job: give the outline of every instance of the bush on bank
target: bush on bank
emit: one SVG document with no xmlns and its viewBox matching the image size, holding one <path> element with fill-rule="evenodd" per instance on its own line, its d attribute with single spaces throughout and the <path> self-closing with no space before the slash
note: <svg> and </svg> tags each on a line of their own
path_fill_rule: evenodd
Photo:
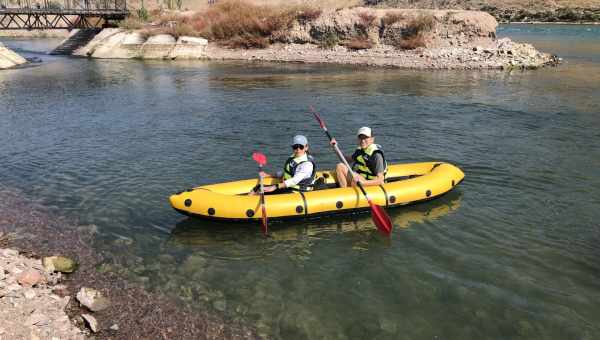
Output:
<svg viewBox="0 0 600 340">
<path fill-rule="evenodd" d="M 430 14 L 421 14 L 412 18 L 396 12 L 387 13 L 382 17 L 367 9 L 358 11 L 353 14 L 342 14 L 355 21 L 353 28 L 349 30 L 332 27 L 330 23 L 313 25 L 322 13 L 321 9 L 307 5 L 293 6 L 269 5 L 258 5 L 242 0 L 226 0 L 217 3 L 200 12 L 192 13 L 150 11 L 147 18 L 140 16 L 132 16 L 120 24 L 122 28 L 139 30 L 144 37 L 162 34 L 168 34 L 178 38 L 182 36 L 202 37 L 228 48 L 265 48 L 275 42 L 289 42 L 296 41 L 292 32 L 301 25 L 311 37 L 313 42 L 324 48 L 331 48 L 341 45 L 353 50 L 369 49 L 375 46 L 379 38 L 372 36 L 379 34 L 391 28 L 393 38 L 385 43 L 400 49 L 413 49 L 426 46 L 427 34 L 436 26 L 436 18 Z M 326 17 L 325 22 L 332 20 Z"/>
</svg>

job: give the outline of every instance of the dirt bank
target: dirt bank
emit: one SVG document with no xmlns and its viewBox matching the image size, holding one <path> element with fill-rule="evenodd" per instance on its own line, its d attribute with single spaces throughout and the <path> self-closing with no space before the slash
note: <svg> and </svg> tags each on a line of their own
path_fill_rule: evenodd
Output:
<svg viewBox="0 0 600 340">
<path fill-rule="evenodd" d="M 254 331 L 246 326 L 231 322 L 220 316 L 183 307 L 179 302 L 170 297 L 151 293 L 110 272 L 100 273 L 96 268 L 104 261 L 92 246 L 96 231 L 96 226 L 80 226 L 48 212 L 44 207 L 25 200 L 18 192 L 0 187 L 0 234 L 11 236 L 0 247 L 8 247 L 19 250 L 27 259 L 18 258 L 29 263 L 35 268 L 39 267 L 39 258 L 60 254 L 73 258 L 79 263 L 79 267 L 73 274 L 63 275 L 58 283 L 63 284 L 59 295 L 69 297 L 66 310 L 71 319 L 71 323 L 85 329 L 80 315 L 85 313 L 92 314 L 98 323 L 98 332 L 94 335 L 103 339 L 252 339 L 257 337 Z M 92 287 L 110 300 L 108 308 L 92 313 L 87 309 L 80 307 L 75 297 L 82 287 Z M 0 321 L 0 330 L 15 332 L 28 332 L 31 325 L 13 325 L 12 321 L 1 316 Z M 46 314 L 48 323 L 44 322 L 47 332 L 37 336 L 42 339 L 51 339 L 51 335 L 43 336 L 59 331 L 53 326 L 54 318 Z M 64 297 L 50 308 L 58 313 L 64 309 Z M 16 313 L 30 313 L 25 304 L 18 303 Z M 44 300 L 48 294 L 48 286 L 42 285 Z M 0 294 L 0 303 L 7 303 L 8 299 Z M 57 317 L 63 322 L 64 318 Z"/>
<path fill-rule="evenodd" d="M 503 23 L 514 22 L 564 22 L 577 23 L 600 22 L 600 1 L 594 0 L 540 0 L 530 1 L 508 0 L 490 0 L 486 1 L 468 0 L 435 1 L 429 0 L 365 0 L 365 4 L 376 7 L 409 8 L 427 8 L 450 9 L 458 10 L 463 9 L 484 11 L 494 16 L 498 21 Z"/>
<path fill-rule="evenodd" d="M 347 9 L 323 11 L 309 19 L 296 18 L 285 28 L 249 38 L 248 35 L 230 35 L 227 39 L 211 36 L 206 39 L 199 37 L 173 36 L 172 29 L 157 28 L 136 30 L 108 29 L 102 32 L 86 46 L 76 51 L 75 55 L 97 58 L 183 59 L 237 60 L 313 63 L 330 63 L 377 66 L 419 69 L 492 69 L 533 68 L 556 64 L 559 59 L 549 54 L 537 51 L 532 45 L 512 42 L 508 39 L 496 39 L 497 21 L 487 13 L 474 11 L 374 9 L 359 7 Z M 183 25 L 195 25 L 196 16 L 188 13 L 188 17 L 178 18 Z M 231 44 L 246 46 L 247 48 L 234 48 Z M 257 42 L 263 48 L 251 48 Z"/>
</svg>

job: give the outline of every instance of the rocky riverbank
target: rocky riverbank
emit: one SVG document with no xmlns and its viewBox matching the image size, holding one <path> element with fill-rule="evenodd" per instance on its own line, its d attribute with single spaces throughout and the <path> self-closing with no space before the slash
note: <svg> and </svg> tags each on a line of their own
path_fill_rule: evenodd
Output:
<svg viewBox="0 0 600 340">
<path fill-rule="evenodd" d="M 25 200 L 18 192 L 0 187 L 0 261 L 0 339 L 79 339 L 90 336 L 105 339 L 249 339 L 258 338 L 254 330 L 238 323 L 229 321 L 221 316 L 185 307 L 177 300 L 171 297 L 150 292 L 111 271 L 98 271 L 105 259 L 92 246 L 97 230 L 95 226 L 79 226 L 48 212 L 44 207 Z M 60 271 L 68 271 L 45 258 L 60 255 L 73 260 L 80 265 L 71 273 L 65 274 Z"/>
<path fill-rule="evenodd" d="M 421 69 L 493 69 L 534 68 L 557 64 L 559 59 L 552 55 L 538 51 L 532 45 L 514 42 L 509 39 L 496 39 L 497 20 L 485 12 L 466 11 L 375 9 L 358 7 L 349 9 L 325 11 L 313 20 L 296 20 L 285 30 L 274 32 L 269 38 L 271 43 L 263 48 L 232 48 L 219 41 L 210 41 L 204 38 L 181 36 L 177 38 L 169 34 L 152 35 L 143 30 L 105 29 L 87 45 L 75 51 L 75 55 L 97 58 L 182 59 L 233 60 L 314 63 L 331 63 Z"/>
<path fill-rule="evenodd" d="M 64 310 L 71 300 L 70 296 L 61 296 L 60 291 L 66 287 L 58 283 L 62 277 L 53 271 L 45 269 L 41 260 L 30 258 L 20 255 L 16 249 L 0 248 L 0 321 L 0 339 L 85 339 L 85 333 L 76 326 L 69 318 Z"/>
<path fill-rule="evenodd" d="M 5 69 L 17 66 L 23 64 L 27 62 L 27 60 L 19 55 L 13 51 L 7 48 L 0 42 L 0 69 Z"/>
</svg>

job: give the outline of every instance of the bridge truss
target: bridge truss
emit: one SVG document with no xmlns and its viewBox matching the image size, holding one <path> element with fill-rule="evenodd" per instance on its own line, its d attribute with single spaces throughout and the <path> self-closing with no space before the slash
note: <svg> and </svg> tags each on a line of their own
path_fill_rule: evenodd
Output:
<svg viewBox="0 0 600 340">
<path fill-rule="evenodd" d="M 65 0 L 61 3 L 56 1 L 48 0 L 33 1 L 29 0 L 0 0 L 0 29 L 8 30 L 13 29 L 63 29 L 86 28 L 95 28 L 112 26 L 115 21 L 119 21 L 125 19 L 129 14 L 125 0 Z"/>
</svg>

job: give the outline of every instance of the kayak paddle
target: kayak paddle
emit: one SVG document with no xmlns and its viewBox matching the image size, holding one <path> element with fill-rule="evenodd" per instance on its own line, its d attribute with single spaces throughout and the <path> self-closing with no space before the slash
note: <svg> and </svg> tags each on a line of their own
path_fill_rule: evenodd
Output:
<svg viewBox="0 0 600 340">
<path fill-rule="evenodd" d="M 263 178 L 259 175 L 259 184 L 260 202 L 262 213 L 262 225 L 261 223 L 263 233 L 266 235 L 268 232 L 267 220 L 266 205 L 265 207 L 264 193 Z M 258 163 L 259 167 L 259 172 L 261 172 L 263 166 L 267 163 L 267 159 L 264 154 L 257 152 L 252 153 L 252 158 Z"/>
<path fill-rule="evenodd" d="M 390 235 L 392 228 L 392 223 L 389 215 L 385 212 L 384 208 L 378 205 L 374 204 L 368 196 L 365 190 L 360 182 L 356 181 L 356 183 L 367 200 L 369 204 L 371 209 L 372 217 L 374 223 L 380 232 L 386 235 Z M 320 126 L 326 134 L 330 141 L 333 139 L 320 115 L 316 112 L 312 106 L 310 106 L 310 110 L 319 123 Z M 355 173 L 349 165 L 345 157 L 338 147 L 337 143 L 333 145 L 337 155 L 340 159 L 346 166 L 354 178 Z"/>
</svg>

